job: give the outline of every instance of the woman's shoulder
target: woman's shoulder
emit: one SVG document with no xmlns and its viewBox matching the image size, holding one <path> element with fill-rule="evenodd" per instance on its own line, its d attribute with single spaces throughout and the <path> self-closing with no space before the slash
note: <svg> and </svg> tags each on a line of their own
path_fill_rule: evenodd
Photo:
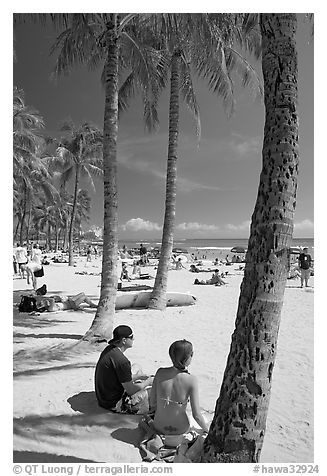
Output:
<svg viewBox="0 0 327 476">
<path fill-rule="evenodd" d="M 161 374 L 166 373 L 171 370 L 171 367 L 161 367 L 157 369 L 156 375 L 160 375 Z"/>
</svg>

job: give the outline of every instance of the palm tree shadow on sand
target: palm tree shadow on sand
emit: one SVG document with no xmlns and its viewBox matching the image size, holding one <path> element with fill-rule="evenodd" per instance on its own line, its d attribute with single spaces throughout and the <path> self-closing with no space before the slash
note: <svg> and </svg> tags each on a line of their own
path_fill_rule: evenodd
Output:
<svg viewBox="0 0 327 476">
<path fill-rule="evenodd" d="M 74 463 L 98 463 L 90 459 L 83 459 L 72 456 L 51 454 L 52 453 L 29 451 L 21 451 L 13 450 L 13 463 Z"/>
<path fill-rule="evenodd" d="M 105 416 L 106 420 L 111 422 L 113 426 L 128 425 L 123 427 L 115 429 L 111 434 L 112 437 L 125 443 L 133 445 L 134 447 L 138 447 L 142 437 L 142 432 L 137 426 L 140 419 L 140 415 L 132 415 L 110 412 L 98 406 L 96 396 L 94 391 L 90 391 L 88 392 L 81 392 L 67 399 L 67 401 L 73 410 L 84 414 L 89 417 L 88 425 L 98 424 L 101 416 Z"/>
</svg>

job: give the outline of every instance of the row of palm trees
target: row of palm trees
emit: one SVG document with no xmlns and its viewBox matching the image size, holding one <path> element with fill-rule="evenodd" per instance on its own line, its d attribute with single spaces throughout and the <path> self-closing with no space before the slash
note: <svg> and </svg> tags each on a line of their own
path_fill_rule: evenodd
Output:
<svg viewBox="0 0 327 476">
<path fill-rule="evenodd" d="M 14 241 L 27 242 L 31 239 L 40 240 L 41 234 L 45 235 L 46 249 L 58 251 L 60 241 L 63 247 L 69 249 L 70 262 L 72 263 L 74 244 L 74 233 L 80 234 L 82 223 L 88 221 L 91 200 L 87 191 L 80 188 L 80 178 L 86 175 L 94 189 L 93 176 L 102 176 L 102 135 L 98 129 L 87 123 L 78 128 L 70 121 L 65 121 L 60 130 L 66 135 L 59 140 L 47 137 L 41 132 L 45 125 L 42 117 L 39 112 L 26 105 L 23 91 L 15 87 L 14 91 L 13 114 L 13 153 L 14 161 L 13 168 L 14 188 Z M 74 178 L 74 193 L 70 194 L 66 188 L 66 184 Z"/>
<path fill-rule="evenodd" d="M 84 338 L 88 340 L 108 337 L 112 330 L 117 284 L 118 223 L 117 182 L 117 142 L 120 114 L 128 109 L 130 99 L 138 92 L 142 95 L 144 107 L 144 119 L 146 128 L 151 131 L 158 126 L 158 103 L 161 92 L 168 86 L 170 93 L 166 197 L 161 252 L 154 288 L 149 304 L 150 308 L 161 309 L 165 307 L 169 260 L 172 251 L 175 220 L 180 96 L 195 117 L 196 133 L 199 137 L 201 129 L 199 109 L 193 85 L 194 72 L 207 82 L 208 86 L 223 102 L 228 112 L 233 111 L 234 101 L 233 72 L 240 74 L 244 86 L 250 86 L 260 93 L 261 87 L 257 73 L 240 52 L 253 53 L 257 57 L 260 53 L 260 37 L 258 25 L 251 14 L 142 14 L 88 13 L 83 14 L 49 14 L 15 15 L 16 22 L 29 20 L 44 21 L 48 19 L 60 30 L 51 52 L 57 55 L 54 71 L 55 76 L 69 73 L 75 65 L 85 64 L 91 69 L 102 66 L 102 81 L 105 91 L 103 138 L 104 208 L 104 236 L 103 259 L 100 300 L 92 327 Z M 80 168 L 75 166 L 75 184 L 79 182 Z M 70 233 L 70 253 L 72 249 L 72 233 Z M 76 154 L 82 157 L 82 148 Z M 59 159 L 64 162 L 63 154 Z M 69 261 L 72 265 L 72 254 Z"/>
<path fill-rule="evenodd" d="M 159 309 L 164 307 L 169 258 L 172 246 L 176 200 L 180 95 L 193 113 L 200 133 L 199 111 L 192 85 L 192 72 L 196 73 L 207 82 L 210 89 L 222 98 L 228 108 L 233 109 L 233 70 L 241 72 L 244 84 L 258 85 L 258 76 L 245 59 L 240 55 L 241 48 L 256 55 L 262 51 L 265 107 L 266 111 L 261 173 L 257 199 L 252 220 L 244 277 L 241 288 L 236 323 L 224 377 L 208 437 L 205 442 L 201 462 L 258 462 L 264 437 L 281 310 L 287 275 L 288 253 L 292 236 L 297 184 L 298 162 L 297 59 L 295 40 L 297 18 L 295 14 L 150 14 L 87 13 L 79 14 L 25 15 L 24 19 L 43 21 L 49 19 L 60 31 L 53 48 L 57 55 L 55 74 L 67 73 L 77 64 L 85 63 L 92 69 L 100 65 L 103 69 L 102 79 L 105 91 L 103 135 L 104 211 L 104 237 L 100 300 L 92 326 L 83 338 L 87 341 L 108 338 L 112 332 L 117 285 L 118 223 L 117 180 L 117 146 L 119 122 L 119 112 L 126 111 L 133 95 L 138 91 L 143 96 L 145 125 L 149 128 L 156 128 L 158 121 L 157 108 L 160 94 L 166 85 L 170 87 L 170 98 L 166 197 L 161 254 L 150 307 Z M 18 14 L 17 23 L 23 19 Z"/>
</svg>

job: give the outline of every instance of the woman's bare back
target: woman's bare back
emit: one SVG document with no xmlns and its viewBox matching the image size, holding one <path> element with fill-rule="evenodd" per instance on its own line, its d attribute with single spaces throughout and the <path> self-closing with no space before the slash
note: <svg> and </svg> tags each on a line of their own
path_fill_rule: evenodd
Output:
<svg viewBox="0 0 327 476">
<path fill-rule="evenodd" d="M 155 429 L 159 432 L 165 434 L 181 434 L 187 431 L 190 426 L 189 419 L 186 413 L 186 409 L 192 383 L 192 376 L 186 371 L 181 371 L 172 366 L 168 368 L 160 368 L 157 373 L 154 381 L 155 389 L 155 401 L 154 403 L 156 408 L 154 420 Z"/>
</svg>

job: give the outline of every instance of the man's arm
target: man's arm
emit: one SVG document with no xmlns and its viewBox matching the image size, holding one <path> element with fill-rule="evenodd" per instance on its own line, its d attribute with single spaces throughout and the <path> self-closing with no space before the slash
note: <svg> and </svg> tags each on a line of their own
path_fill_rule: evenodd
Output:
<svg viewBox="0 0 327 476">
<path fill-rule="evenodd" d="M 141 381 L 139 380 L 135 381 L 138 383 L 136 383 L 132 381 L 122 383 L 123 386 L 125 390 L 130 396 L 143 389 L 148 386 L 152 385 L 153 379 L 153 377 L 149 377 L 146 379 Z"/>
</svg>

